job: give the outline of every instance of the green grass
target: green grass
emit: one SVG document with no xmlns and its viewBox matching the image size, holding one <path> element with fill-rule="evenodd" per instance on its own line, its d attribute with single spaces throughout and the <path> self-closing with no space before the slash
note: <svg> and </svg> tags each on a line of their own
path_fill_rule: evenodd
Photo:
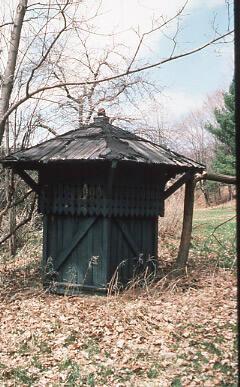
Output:
<svg viewBox="0 0 240 387">
<path fill-rule="evenodd" d="M 31 375 L 29 375 L 27 370 L 23 368 L 19 367 L 14 368 L 16 369 L 12 369 L 9 376 L 15 380 L 16 381 L 16 385 L 23 386 L 32 386 L 33 384 L 37 379 L 37 378 Z"/>
<path fill-rule="evenodd" d="M 60 372 L 64 370 L 66 370 L 68 371 L 65 385 L 69 387 L 73 387 L 77 385 L 80 385 L 81 377 L 80 369 L 79 365 L 75 362 L 68 358 L 66 359 L 60 363 L 59 368 Z"/>
<path fill-rule="evenodd" d="M 99 345 L 97 341 L 92 339 L 88 339 L 84 345 L 83 344 L 83 349 L 87 352 L 90 357 L 98 354 L 100 350 L 99 347 Z"/>
<path fill-rule="evenodd" d="M 152 367 L 148 370 L 147 375 L 149 379 L 157 378 L 159 373 L 157 368 L 159 367 L 154 366 Z"/>
<path fill-rule="evenodd" d="M 236 211 L 234 207 L 216 207 L 218 208 L 196 209 L 194 212 L 192 242 L 192 247 L 193 255 L 196 256 L 207 259 L 209 264 L 213 263 L 215 265 L 229 269 L 235 268 L 236 258 Z"/>
<path fill-rule="evenodd" d="M 171 384 L 171 387 L 182 387 L 182 384 L 180 378 L 179 379 L 178 377 L 174 379 Z"/>
<path fill-rule="evenodd" d="M 235 216 L 237 211 L 231 207 L 227 207 L 225 208 L 220 208 L 198 209 L 194 210 L 193 229 L 193 234 L 201 232 L 203 235 L 207 236 L 210 232 L 214 230 L 214 228 L 223 223 L 228 222 L 219 227 L 218 232 L 224 232 L 228 229 L 232 231 L 235 230 L 236 220 Z"/>
</svg>

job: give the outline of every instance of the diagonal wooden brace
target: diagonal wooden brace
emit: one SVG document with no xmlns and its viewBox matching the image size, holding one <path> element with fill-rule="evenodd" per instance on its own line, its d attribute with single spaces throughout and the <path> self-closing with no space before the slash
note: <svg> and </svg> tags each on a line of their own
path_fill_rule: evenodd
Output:
<svg viewBox="0 0 240 387">
<path fill-rule="evenodd" d="M 13 170 L 13 172 L 19 175 L 22 179 L 28 185 L 37 193 L 39 193 L 40 189 L 39 185 L 31 178 L 31 176 L 26 173 L 25 170 L 21 169 L 17 167 L 14 167 Z"/>
<path fill-rule="evenodd" d="M 163 193 L 164 200 L 168 198 L 171 195 L 184 184 L 188 181 L 193 177 L 193 174 L 189 172 L 187 172 L 182 176 L 175 182 Z"/>
<path fill-rule="evenodd" d="M 126 241 L 132 250 L 135 255 L 136 256 L 138 257 L 140 253 L 140 250 L 136 244 L 129 231 L 128 227 L 116 218 L 114 220 L 116 224 L 117 224 L 121 231 Z"/>
<path fill-rule="evenodd" d="M 91 228 L 96 221 L 98 217 L 94 217 L 96 218 L 89 218 L 87 222 L 84 230 L 81 230 L 77 232 L 71 241 L 69 241 L 68 245 L 61 253 L 57 260 L 57 264 L 56 265 L 55 270 L 58 270 L 60 267 L 66 260 L 75 248 L 85 236 L 90 228 Z"/>
</svg>

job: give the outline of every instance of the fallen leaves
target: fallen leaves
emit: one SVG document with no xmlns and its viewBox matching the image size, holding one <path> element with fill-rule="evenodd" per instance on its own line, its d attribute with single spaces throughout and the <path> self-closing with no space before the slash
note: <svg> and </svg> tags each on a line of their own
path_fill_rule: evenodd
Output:
<svg viewBox="0 0 240 387">
<path fill-rule="evenodd" d="M 20 286 L 10 281 L 2 284 L 0 312 L 1 316 L 0 368 L 1 382 L 4 386 L 76 386 L 147 386 L 198 386 L 233 385 L 236 381 L 236 299 L 235 277 L 232 272 L 220 269 L 214 273 L 205 273 L 197 279 L 197 290 L 189 285 L 184 291 L 178 286 L 162 290 L 157 287 L 147 294 L 141 291 L 137 297 L 134 293 L 106 298 L 94 296 L 65 297 L 46 294 L 38 284 L 31 287 L 28 283 L 20 281 Z M 13 269 L 5 267 L 1 278 L 12 279 L 17 269 L 16 263 Z"/>
</svg>

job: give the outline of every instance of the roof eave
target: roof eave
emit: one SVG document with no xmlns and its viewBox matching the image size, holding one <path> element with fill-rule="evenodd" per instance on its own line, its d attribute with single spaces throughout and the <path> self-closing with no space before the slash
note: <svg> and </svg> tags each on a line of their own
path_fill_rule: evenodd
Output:
<svg viewBox="0 0 240 387">
<path fill-rule="evenodd" d="M 162 167 L 166 169 L 177 171 L 191 171 L 194 173 L 200 172 L 206 169 L 205 165 L 200 164 L 196 165 L 186 165 L 172 164 L 162 163 L 146 162 L 135 160 L 110 159 L 107 158 L 97 159 L 69 159 L 49 160 L 45 161 L 12 159 L 10 160 L 4 159 L 0 160 L 4 167 L 14 168 L 14 166 L 18 166 L 27 169 L 37 170 L 41 169 L 46 166 L 55 166 L 61 164 L 79 164 L 104 162 L 108 164 L 114 161 L 122 164 L 129 165 L 144 165 L 149 166 Z"/>
</svg>

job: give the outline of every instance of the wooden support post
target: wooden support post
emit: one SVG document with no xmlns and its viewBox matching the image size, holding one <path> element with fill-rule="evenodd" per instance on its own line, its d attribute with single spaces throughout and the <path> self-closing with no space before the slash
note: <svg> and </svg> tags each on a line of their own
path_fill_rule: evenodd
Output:
<svg viewBox="0 0 240 387">
<path fill-rule="evenodd" d="M 187 263 L 189 252 L 191 240 L 192 228 L 193 215 L 194 201 L 194 191 L 196 183 L 201 180 L 211 180 L 229 184 L 236 184 L 236 177 L 228 176 L 217 174 L 204 172 L 200 175 L 191 176 L 191 177 L 185 184 L 185 189 L 184 210 L 182 231 L 180 245 L 178 254 L 174 268 L 173 275 L 183 273 Z"/>
<path fill-rule="evenodd" d="M 104 216 L 103 223 L 104 240 L 103 245 L 103 255 L 105 256 L 103 270 L 107 271 L 106 272 L 107 277 L 106 278 L 106 282 L 110 282 L 113 274 L 111 270 L 111 255 L 110 257 L 111 251 L 110 247 L 111 235 L 111 229 L 112 217 Z M 110 167 L 109 171 L 107 184 L 106 201 L 106 209 L 109 204 L 108 205 L 108 201 L 112 200 L 113 186 L 116 174 L 116 171 L 118 163 L 116 160 L 113 160 Z"/>
<path fill-rule="evenodd" d="M 192 227 L 193 216 L 194 198 L 194 193 L 195 183 L 193 175 L 186 183 L 185 186 L 184 210 L 182 231 L 180 245 L 178 254 L 174 269 L 175 273 L 179 274 L 183 271 L 186 266 L 188 258 L 191 239 Z"/>
</svg>

